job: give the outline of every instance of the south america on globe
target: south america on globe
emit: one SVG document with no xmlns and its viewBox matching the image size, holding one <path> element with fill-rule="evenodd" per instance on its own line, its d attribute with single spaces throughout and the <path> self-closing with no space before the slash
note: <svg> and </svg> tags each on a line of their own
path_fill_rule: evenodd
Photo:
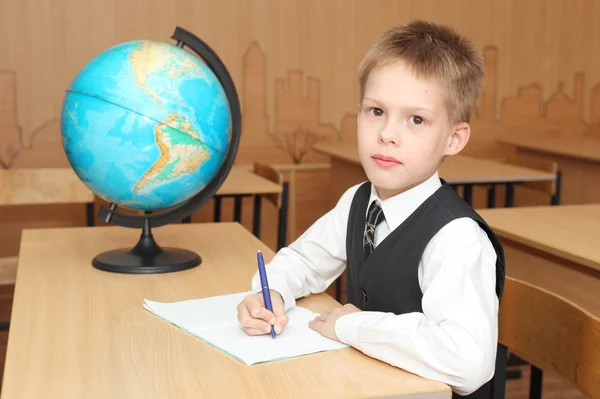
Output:
<svg viewBox="0 0 600 399">
<path fill-rule="evenodd" d="M 61 117 L 62 142 L 68 159 L 77 176 L 96 194 L 107 201 L 129 209 L 150 211 L 176 206 L 200 192 L 217 174 L 224 161 L 231 142 L 231 118 L 227 96 L 218 79 L 210 68 L 197 57 L 182 47 L 158 41 L 141 40 L 123 43 L 110 48 L 99 54 L 80 71 L 66 91 Z"/>
</svg>

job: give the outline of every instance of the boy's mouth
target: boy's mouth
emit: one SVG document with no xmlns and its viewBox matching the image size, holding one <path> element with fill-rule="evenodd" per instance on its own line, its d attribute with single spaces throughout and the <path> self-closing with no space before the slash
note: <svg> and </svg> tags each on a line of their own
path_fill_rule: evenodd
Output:
<svg viewBox="0 0 600 399">
<path fill-rule="evenodd" d="M 381 154 L 376 154 L 378 155 L 373 155 L 372 158 L 378 166 L 385 167 L 391 167 L 401 165 L 402 163 L 398 160 L 392 157 L 383 155 Z"/>
</svg>

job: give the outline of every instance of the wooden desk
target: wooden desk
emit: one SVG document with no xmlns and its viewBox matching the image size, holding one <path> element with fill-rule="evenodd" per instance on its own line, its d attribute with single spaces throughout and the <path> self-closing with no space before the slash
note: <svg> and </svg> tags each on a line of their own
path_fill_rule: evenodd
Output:
<svg viewBox="0 0 600 399">
<path fill-rule="evenodd" d="M 494 230 L 502 242 L 505 253 L 507 275 L 553 292 L 580 306 L 592 314 L 600 317 L 600 252 L 598 248 L 598 238 L 600 234 L 600 204 L 570 205 L 477 210 L 478 212 Z M 532 389 L 536 391 L 541 387 L 542 372 L 532 369 Z M 556 343 L 562 346 L 569 343 Z"/>
<path fill-rule="evenodd" d="M 183 247 L 197 251 L 202 256 L 202 264 L 195 268 L 174 274 L 142 275 L 111 274 L 94 269 L 89 262 L 98 252 L 135 244 L 139 231 L 115 227 L 26 230 L 23 234 L 2 393 L 2 399 L 53 398 L 233 398 L 372 398 L 376 397 L 451 398 L 451 391 L 446 385 L 424 379 L 366 356 L 353 348 L 321 353 L 270 363 L 248 366 L 151 314 L 142 307 L 144 298 L 160 301 L 174 301 L 219 295 L 247 290 L 256 267 L 256 250 L 260 248 L 268 261 L 273 255 L 272 251 L 237 223 L 199 224 L 171 225 L 155 229 L 154 234 L 159 245 Z M 318 312 L 335 303 L 328 295 L 322 294 L 301 300 L 298 304 Z"/>
<path fill-rule="evenodd" d="M 598 247 L 598 237 L 600 237 L 600 204 L 586 204 L 582 205 L 570 205 L 477 210 L 499 237 L 505 249 L 507 274 L 516 278 L 552 291 L 578 304 L 595 315 L 600 316 L 600 251 Z"/>
<path fill-rule="evenodd" d="M 283 188 L 279 185 L 252 172 L 252 170 L 246 166 L 233 166 L 230 172 L 216 194 L 217 196 L 247 195 L 266 194 L 281 193 Z"/>
<path fill-rule="evenodd" d="M 6 170 L 0 169 L 0 206 L 20 205 L 37 205 L 82 204 L 86 205 L 86 217 L 88 226 L 94 225 L 94 193 L 84 185 L 71 168 L 24 168 L 22 169 L 10 169 Z"/>
<path fill-rule="evenodd" d="M 221 220 L 221 202 L 223 198 L 234 197 L 234 221 L 241 222 L 242 208 L 242 201 L 244 197 L 249 197 L 255 195 L 259 196 L 265 194 L 282 193 L 283 187 L 252 172 L 252 170 L 246 166 L 233 166 L 225 180 L 214 196 L 215 201 L 213 221 L 217 222 Z M 191 223 L 191 217 L 184 218 L 184 222 Z M 260 217 L 255 214 L 254 217 Z"/>
<path fill-rule="evenodd" d="M 541 139 L 534 137 L 519 137 L 503 136 L 498 142 L 515 148 L 517 152 L 542 159 L 548 159 L 556 161 L 562 174 L 562 181 L 561 204 L 600 203 L 600 139 L 586 136 L 566 137 L 550 137 Z"/>
<path fill-rule="evenodd" d="M 583 136 L 569 137 L 549 137 L 541 139 L 536 137 L 520 136 L 504 136 L 497 140 L 502 143 L 516 146 L 521 148 L 533 150 L 537 152 L 563 156 L 600 163 L 600 139 L 596 138 Z"/>
<path fill-rule="evenodd" d="M 552 181 L 556 179 L 555 174 L 507 164 L 491 160 L 462 155 L 447 157 L 440 167 L 439 176 L 452 185 L 461 185 L 465 187 L 465 200 L 471 204 L 472 189 L 473 185 L 503 184 L 536 181 Z M 332 157 L 332 174 L 336 173 L 331 182 L 338 187 L 333 195 L 336 201 L 345 189 L 367 179 L 359 160 L 357 148 L 352 146 L 328 145 L 316 145 L 314 149 Z M 510 197 L 507 202 L 511 201 Z M 336 182 L 341 182 L 341 185 Z"/>
</svg>

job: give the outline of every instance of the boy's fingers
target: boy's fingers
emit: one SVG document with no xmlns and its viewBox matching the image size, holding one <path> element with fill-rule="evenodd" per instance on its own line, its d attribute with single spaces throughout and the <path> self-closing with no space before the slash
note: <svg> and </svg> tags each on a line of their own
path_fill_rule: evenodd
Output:
<svg viewBox="0 0 600 399">
<path fill-rule="evenodd" d="M 274 300 L 273 303 L 274 313 L 276 317 L 275 330 L 276 334 L 280 334 L 283 329 L 288 323 L 288 318 L 285 312 L 284 306 L 282 301 L 278 300 Z"/>
<path fill-rule="evenodd" d="M 274 324 L 276 322 L 276 318 L 272 312 L 261 306 L 259 307 L 255 307 L 250 310 L 250 314 L 253 318 L 257 319 L 261 319 L 270 324 Z"/>
<path fill-rule="evenodd" d="M 244 330 L 247 334 L 251 336 L 255 336 L 264 335 L 270 333 L 270 326 L 268 332 L 259 329 L 251 328 L 244 328 Z"/>
<path fill-rule="evenodd" d="M 270 332 L 271 326 L 271 325 L 263 320 L 250 317 L 246 317 L 241 319 L 240 318 L 240 323 L 244 328 L 255 329 L 262 331 L 266 332 L 264 333 Z"/>
<path fill-rule="evenodd" d="M 324 322 L 318 319 L 314 319 L 316 320 L 311 320 L 309 323 L 309 327 L 314 330 L 318 332 L 321 330 L 324 324 Z"/>
<path fill-rule="evenodd" d="M 258 318 L 254 318 L 251 314 L 247 307 L 243 303 L 238 306 L 238 319 L 241 325 L 246 329 L 255 329 L 265 331 L 268 327 L 270 332 L 270 324 L 265 321 Z"/>
</svg>

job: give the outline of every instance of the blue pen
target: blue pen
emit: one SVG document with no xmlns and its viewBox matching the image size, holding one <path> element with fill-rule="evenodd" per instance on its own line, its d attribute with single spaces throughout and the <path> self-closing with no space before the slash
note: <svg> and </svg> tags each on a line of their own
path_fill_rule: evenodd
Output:
<svg viewBox="0 0 600 399">
<path fill-rule="evenodd" d="M 262 254 L 260 250 L 258 250 L 257 257 L 259 274 L 261 282 L 263 297 L 265 304 L 266 309 L 273 312 L 273 309 L 271 301 L 270 293 L 264 261 Z M 276 337 L 274 326 L 271 326 L 271 333 L 272 339 Z"/>
</svg>

